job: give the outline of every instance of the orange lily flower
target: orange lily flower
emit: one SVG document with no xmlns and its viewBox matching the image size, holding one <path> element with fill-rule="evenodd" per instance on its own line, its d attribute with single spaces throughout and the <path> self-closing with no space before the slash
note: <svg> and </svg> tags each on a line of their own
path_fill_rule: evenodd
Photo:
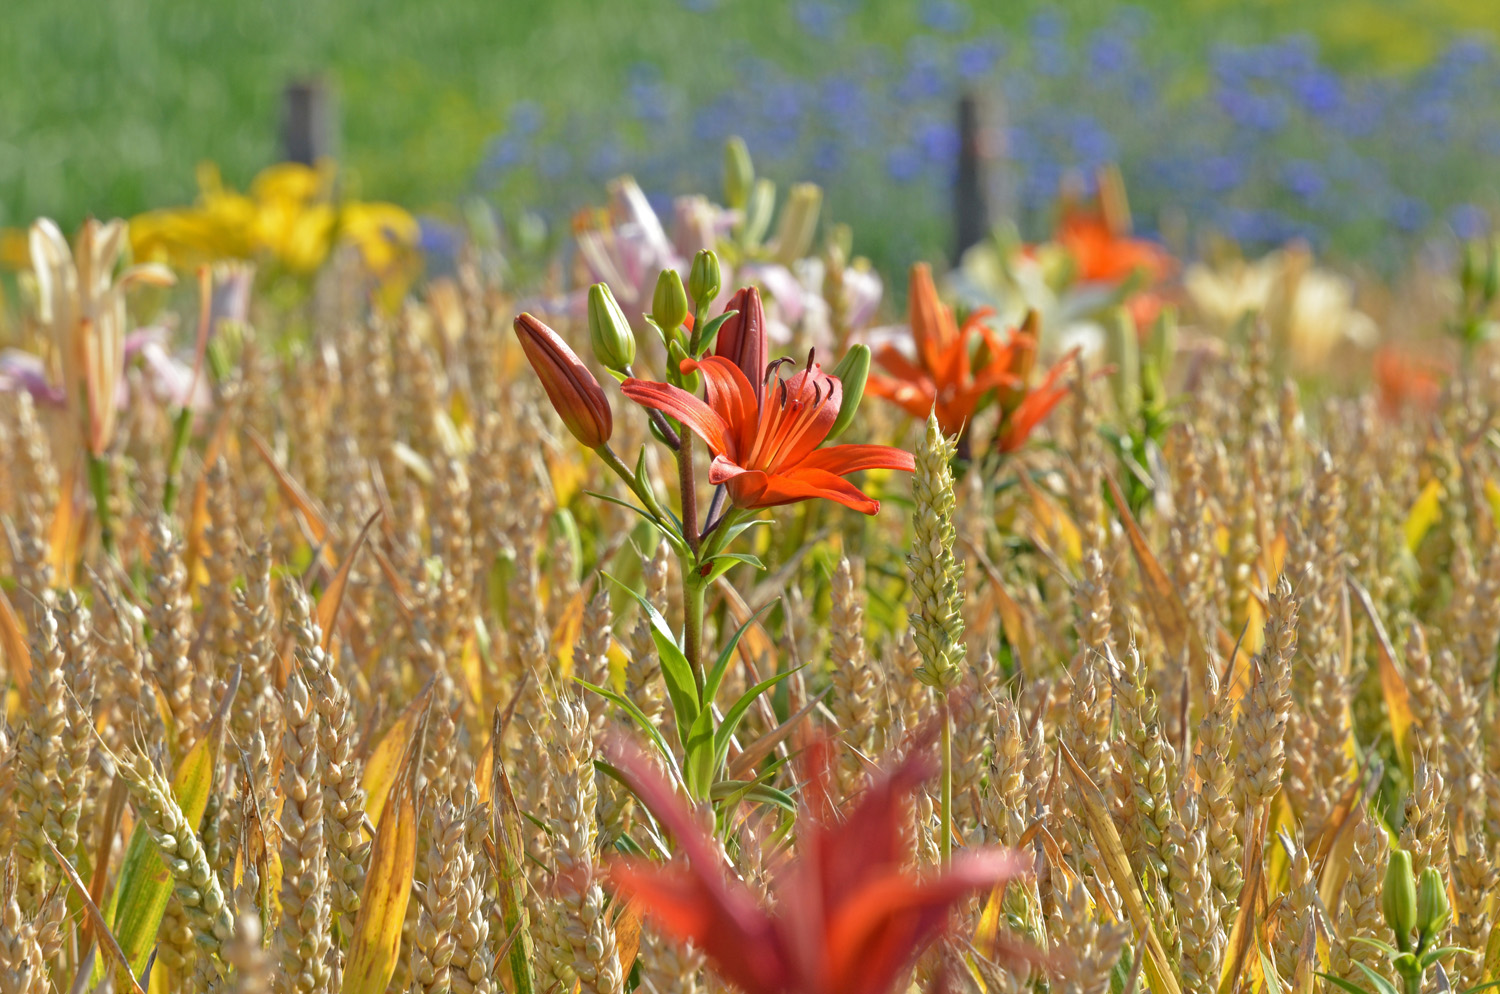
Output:
<svg viewBox="0 0 1500 994">
<path fill-rule="evenodd" d="M 761 396 L 737 362 L 719 355 L 681 361 L 682 373 L 702 372 L 708 403 L 673 385 L 629 378 L 621 386 L 625 395 L 646 407 L 664 411 L 703 439 L 714 457 L 709 470 L 709 482 L 724 485 L 736 505 L 750 510 L 823 497 L 873 516 L 880 505 L 842 477 L 859 470 L 885 468 L 912 472 L 915 467 L 912 453 L 882 445 L 837 445 L 819 449 L 835 422 L 842 404 L 842 386 L 839 379 L 823 372 L 810 353 L 807 369 L 783 381 L 776 374 L 786 358 L 770 363 L 763 374 Z"/>
<path fill-rule="evenodd" d="M 971 894 L 1028 873 L 1028 860 L 1017 852 L 992 849 L 961 854 L 942 872 L 918 877 L 908 869 L 910 794 L 936 768 L 925 748 L 870 785 L 842 819 L 824 803 L 798 817 L 798 855 L 775 873 L 771 908 L 764 907 L 746 885 L 726 873 L 715 844 L 649 759 L 616 746 L 611 757 L 635 794 L 675 839 L 682 858 L 667 867 L 644 859 L 620 859 L 609 868 L 609 879 L 620 898 L 636 900 L 664 933 L 702 949 L 720 976 L 746 994 L 888 994 L 919 954 L 946 930 L 951 909 Z M 1006 962 L 1042 963 L 1040 952 L 1001 935 L 994 950 Z M 805 796 L 826 796 L 827 762 L 817 764 Z"/>
<path fill-rule="evenodd" d="M 1035 363 L 1036 347 L 1034 335 L 1027 335 L 1020 344 L 1016 367 L 1021 385 L 1002 392 L 1001 403 L 1003 415 L 995 441 L 995 449 L 1002 453 L 1011 453 L 1022 447 L 1035 429 L 1069 393 L 1069 387 L 1059 381 L 1080 353 L 1079 347 L 1071 350 L 1050 369 L 1040 384 L 1033 388 L 1024 385 Z M 1034 326 L 1035 313 L 1028 317 L 1028 327 Z"/>
<path fill-rule="evenodd" d="M 1442 364 L 1403 352 L 1391 346 L 1382 346 L 1374 353 L 1373 366 L 1380 408 L 1388 417 L 1397 418 L 1407 406 L 1423 413 L 1431 413 L 1437 410 L 1443 390 L 1443 380 L 1448 374 L 1448 369 Z"/>
<path fill-rule="evenodd" d="M 1089 210 L 1066 205 L 1053 239 L 1073 258 L 1079 281 L 1117 283 L 1140 271 L 1152 285 L 1159 282 L 1172 272 L 1173 260 L 1165 250 L 1152 242 L 1128 237 L 1119 224 L 1113 224 L 1102 206 Z"/>
<path fill-rule="evenodd" d="M 1014 367 L 1023 333 L 1017 332 L 1004 344 L 982 321 L 991 311 L 977 310 L 959 328 L 950 309 L 940 301 L 929 267 L 924 262 L 913 265 L 910 276 L 909 303 L 910 326 L 918 357 L 915 363 L 893 345 L 884 345 L 873 358 L 890 376 L 871 371 L 867 384 L 869 393 L 890 400 L 915 417 L 922 418 L 935 411 L 941 430 L 948 435 L 961 434 L 999 387 L 1019 384 Z M 984 357 L 976 369 L 971 357 L 970 340 L 977 332 L 985 343 Z"/>
</svg>

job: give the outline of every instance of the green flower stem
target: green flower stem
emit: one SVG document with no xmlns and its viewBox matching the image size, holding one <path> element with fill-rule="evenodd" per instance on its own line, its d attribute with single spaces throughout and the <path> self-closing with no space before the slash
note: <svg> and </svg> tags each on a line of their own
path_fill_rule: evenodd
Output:
<svg viewBox="0 0 1500 994">
<path fill-rule="evenodd" d="M 953 806 L 952 745 L 952 718 L 948 699 L 945 695 L 942 705 L 940 809 L 940 822 L 939 829 L 941 834 L 940 849 L 942 865 L 946 866 L 952 862 L 952 810 Z"/>
<path fill-rule="evenodd" d="M 99 521 L 101 544 L 106 554 L 113 558 L 116 553 L 116 547 L 112 516 L 109 508 L 110 488 L 108 463 L 103 457 L 87 450 L 87 470 L 90 487 Z"/>
<path fill-rule="evenodd" d="M 676 452 L 680 445 L 680 439 L 667 418 L 659 411 L 653 408 L 644 408 L 649 420 L 657 427 L 669 448 Z M 624 375 L 634 378 L 635 374 L 632 365 L 626 364 L 623 369 Z"/>
<path fill-rule="evenodd" d="M 594 450 L 611 470 L 619 476 L 642 503 L 662 531 L 676 541 L 675 529 L 655 498 L 654 494 L 647 488 L 640 486 L 633 473 L 623 462 L 607 443 Z"/>
<path fill-rule="evenodd" d="M 692 669 L 701 708 L 708 703 L 703 701 L 704 679 L 701 660 L 702 652 L 702 637 L 707 585 L 691 557 L 683 557 L 684 644 L 683 651 Z"/>
<path fill-rule="evenodd" d="M 685 428 L 681 436 L 681 443 L 677 455 L 681 496 L 681 519 L 684 537 L 690 549 L 696 554 L 700 544 L 697 510 L 695 471 L 693 457 L 693 435 Z"/>
<path fill-rule="evenodd" d="M 174 431 L 172 448 L 169 457 L 163 500 L 163 510 L 169 514 L 173 511 L 180 492 L 181 471 L 190 438 L 193 417 L 191 408 L 184 406 L 174 420 Z"/>
</svg>

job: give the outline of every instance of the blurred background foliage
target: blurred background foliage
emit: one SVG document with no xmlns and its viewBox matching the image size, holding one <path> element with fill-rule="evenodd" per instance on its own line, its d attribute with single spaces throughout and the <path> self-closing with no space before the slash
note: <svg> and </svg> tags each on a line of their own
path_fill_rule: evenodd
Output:
<svg viewBox="0 0 1500 994">
<path fill-rule="evenodd" d="M 579 204 L 601 201 L 603 179 L 633 171 L 656 201 L 694 188 L 716 192 L 720 141 L 744 133 L 762 171 L 780 181 L 811 178 L 827 185 L 834 219 L 859 218 L 856 248 L 887 267 L 948 252 L 947 217 L 954 143 L 953 100 L 964 89 L 1004 97 L 992 105 L 1006 160 L 1004 205 L 1029 230 L 1043 227 L 1063 175 L 1118 160 L 1143 229 L 1183 241 L 1215 231 L 1252 244 L 1303 236 L 1330 254 L 1390 263 L 1439 228 L 1471 235 L 1487 226 L 1500 159 L 1499 3 L 1446 0 L 1144 0 L 1139 3 L 947 0 L 524 0 L 338 0 L 187 4 L 169 0 L 9 0 L 0 14 L 0 225 L 20 226 L 42 214 L 75 226 L 86 214 L 125 215 L 194 198 L 196 164 L 212 159 L 235 187 L 277 158 L 281 87 L 290 79 L 321 75 L 338 94 L 343 192 L 431 212 L 426 229 L 437 237 L 454 204 L 478 198 L 513 225 L 524 206 L 557 237 Z M 1197 229 L 1174 228 L 1176 217 L 1193 217 Z"/>
</svg>

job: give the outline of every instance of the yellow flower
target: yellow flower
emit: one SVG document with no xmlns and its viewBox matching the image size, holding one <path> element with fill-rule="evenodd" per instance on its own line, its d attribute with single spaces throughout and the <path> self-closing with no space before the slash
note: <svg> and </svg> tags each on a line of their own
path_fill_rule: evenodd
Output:
<svg viewBox="0 0 1500 994">
<path fill-rule="evenodd" d="M 420 270 L 417 222 L 409 213 L 392 204 L 354 201 L 340 205 L 334 201 L 335 166 L 326 160 L 313 167 L 295 163 L 279 163 L 260 171 L 245 194 L 226 187 L 216 167 L 207 162 L 198 168 L 199 200 L 193 206 L 152 211 L 133 218 L 129 231 L 135 256 L 184 267 L 222 259 L 250 259 L 298 276 L 310 276 L 322 266 L 336 244 L 352 243 L 380 285 L 382 303 L 397 304 Z"/>
<path fill-rule="evenodd" d="M 0 268 L 16 270 L 28 268 L 30 259 L 27 233 L 23 228 L 0 228 Z"/>
<path fill-rule="evenodd" d="M 356 246 L 365 266 L 380 284 L 379 301 L 389 310 L 394 309 L 421 271 L 421 258 L 417 247 L 420 233 L 418 222 L 407 212 L 396 205 L 380 202 L 352 202 L 344 206 L 340 220 L 341 241 Z"/>
</svg>

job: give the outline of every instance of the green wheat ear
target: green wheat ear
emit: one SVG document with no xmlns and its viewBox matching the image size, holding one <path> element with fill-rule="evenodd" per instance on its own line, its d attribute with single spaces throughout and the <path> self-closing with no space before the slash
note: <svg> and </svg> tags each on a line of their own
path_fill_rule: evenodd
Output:
<svg viewBox="0 0 1500 994">
<path fill-rule="evenodd" d="M 965 657 L 962 578 L 964 569 L 953 553 L 956 538 L 954 482 L 950 467 L 956 448 L 956 438 L 944 437 L 933 414 L 929 416 L 925 438 L 918 449 L 913 483 L 914 515 L 914 540 L 907 562 L 913 574 L 915 605 L 912 628 L 923 662 L 916 672 L 917 679 L 940 690 L 950 690 L 959 680 L 958 664 Z"/>
</svg>

